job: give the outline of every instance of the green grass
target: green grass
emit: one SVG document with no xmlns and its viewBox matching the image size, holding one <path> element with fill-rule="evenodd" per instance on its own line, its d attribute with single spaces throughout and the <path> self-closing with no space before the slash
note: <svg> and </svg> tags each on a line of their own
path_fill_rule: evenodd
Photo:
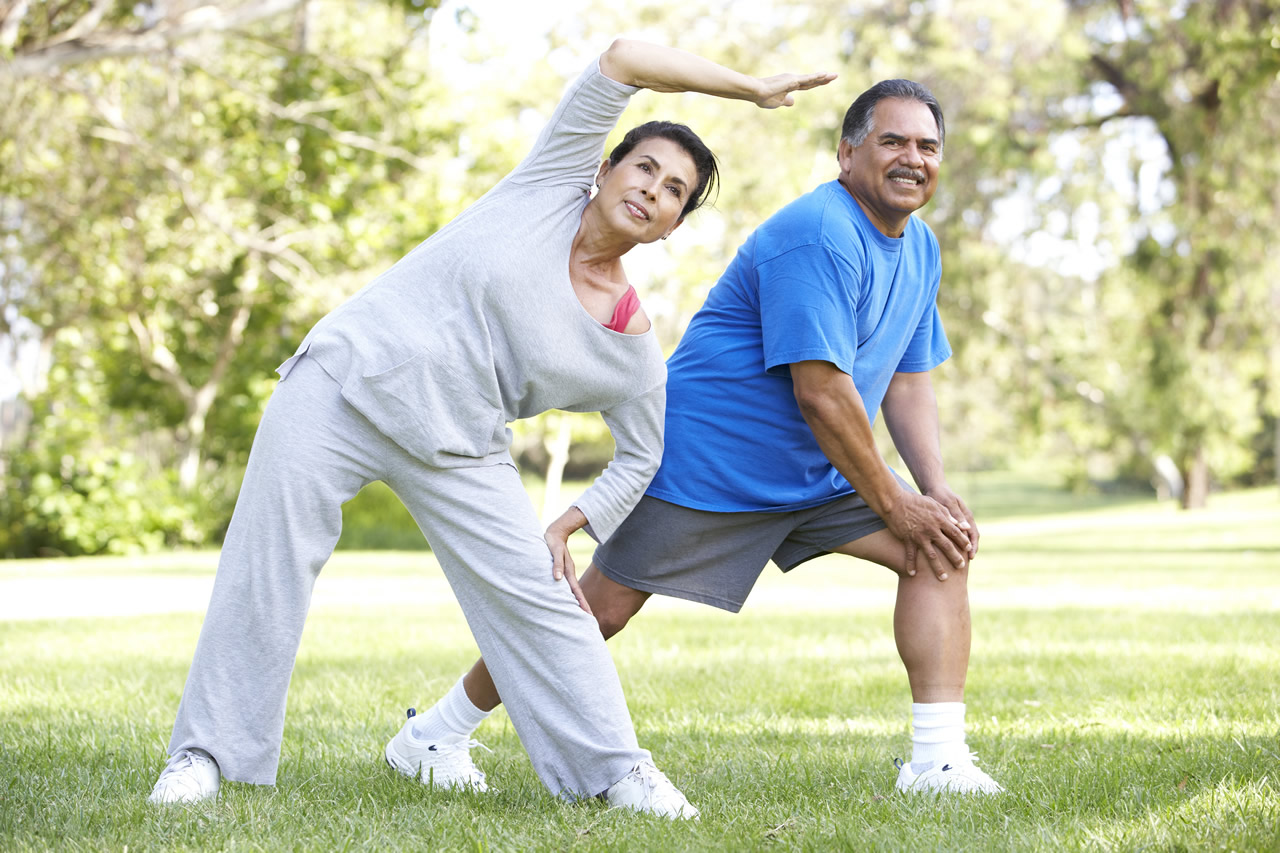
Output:
<svg viewBox="0 0 1280 853">
<path fill-rule="evenodd" d="M 1200 514 L 1130 499 L 1074 502 L 1021 481 L 979 483 L 983 544 L 971 585 L 976 639 L 968 689 L 970 743 L 1010 793 L 991 799 L 936 801 L 894 795 L 891 757 L 908 754 L 907 687 L 890 635 L 893 580 L 886 571 L 834 557 L 816 561 L 786 576 L 769 569 L 741 615 L 657 599 L 612 645 L 641 741 L 703 812 L 700 823 L 677 824 L 557 801 L 541 788 L 504 713 L 496 713 L 478 734 L 495 752 L 478 757 L 496 790 L 490 795 L 445 795 L 425 790 L 382 767 L 379 752 L 409 704 L 428 705 L 474 657 L 472 642 L 429 554 L 347 553 L 337 556 L 317 588 L 390 590 L 383 600 L 318 600 L 308 623 L 292 686 L 279 784 L 273 789 L 227 783 L 217 803 L 155 810 L 143 801 L 158 770 L 199 627 L 199 613 L 0 622 L 0 850 L 76 849 L 817 850 L 1280 850 L 1280 503 L 1274 490 L 1220 495 Z M 0 564 L 0 602 L 48 576 L 72 586 L 134 582 L 186 584 L 208 578 L 212 557 L 195 553 L 148 561 L 94 560 Z"/>
</svg>

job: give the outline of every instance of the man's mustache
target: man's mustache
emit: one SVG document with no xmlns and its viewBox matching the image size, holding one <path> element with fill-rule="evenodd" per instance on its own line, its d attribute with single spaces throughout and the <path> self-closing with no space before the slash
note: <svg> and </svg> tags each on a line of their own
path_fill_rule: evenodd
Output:
<svg viewBox="0 0 1280 853">
<path fill-rule="evenodd" d="M 917 171 L 904 168 L 894 168 L 888 175 L 889 178 L 908 178 L 916 181 L 923 184 L 926 180 L 926 175 L 922 172 Z"/>
</svg>

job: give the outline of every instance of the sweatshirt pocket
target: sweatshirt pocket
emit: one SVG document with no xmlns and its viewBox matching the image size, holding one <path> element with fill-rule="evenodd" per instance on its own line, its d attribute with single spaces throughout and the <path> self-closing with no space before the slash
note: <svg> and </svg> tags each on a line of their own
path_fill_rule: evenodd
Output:
<svg viewBox="0 0 1280 853">
<path fill-rule="evenodd" d="M 432 465 L 449 466 L 451 457 L 482 458 L 506 446 L 505 420 L 496 391 L 485 395 L 456 367 L 425 351 L 385 371 L 365 377 L 344 390 L 344 396 L 377 427 L 414 456 Z"/>
</svg>

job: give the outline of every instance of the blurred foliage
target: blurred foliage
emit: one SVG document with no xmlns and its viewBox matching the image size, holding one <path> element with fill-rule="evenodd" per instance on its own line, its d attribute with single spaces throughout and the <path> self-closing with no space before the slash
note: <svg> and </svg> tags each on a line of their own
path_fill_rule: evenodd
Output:
<svg viewBox="0 0 1280 853">
<path fill-rule="evenodd" d="M 344 504 L 342 511 L 342 532 L 337 546 L 338 550 L 427 550 L 428 544 L 413 518 L 394 492 L 382 482 L 375 482 L 365 487 L 356 497 Z"/>
<path fill-rule="evenodd" d="M 9 457 L 6 488 L 0 494 L 0 556 L 122 554 L 152 551 L 168 546 L 205 544 L 221 519 L 229 517 L 235 483 L 226 483 L 226 475 L 239 472 L 220 471 L 202 481 L 198 490 L 180 490 L 174 468 L 167 464 L 172 449 L 154 444 L 165 440 L 163 432 L 154 430 L 142 411 L 113 410 L 104 396 L 109 386 L 97 360 L 78 350 L 75 331 L 64 336 L 70 346 L 60 352 L 49 377 L 49 392 L 37 398 L 30 437 L 34 439 Z M 119 437 L 140 436 L 121 443 Z"/>
<path fill-rule="evenodd" d="M 948 135 L 939 193 L 922 213 L 941 241 L 945 276 L 939 301 L 956 356 L 937 372 L 948 467 L 969 471 L 1025 463 L 1072 483 L 1150 480 L 1155 456 L 1170 455 L 1190 482 L 1257 482 L 1274 476 L 1280 394 L 1280 273 L 1274 253 L 1280 162 L 1272 144 L 1280 117 L 1280 0 L 1160 4 L 1110 0 L 871 0 L 635 2 L 616 7 L 584 0 L 548 30 L 509 35 L 494 17 L 453 4 L 440 11 L 463 42 L 445 75 L 433 57 L 434 2 L 303 0 L 204 4 L 226 15 L 262 15 L 236 28 L 192 33 L 156 49 L 90 56 L 93 39 L 126 45 L 200 4 L 31 3 L 13 28 L 0 2 L 0 46 L 17 62 L 72 49 L 63 65 L 6 79 L 0 111 L 0 345 L 42 347 L 56 366 L 21 391 L 33 417 L 21 440 L 0 435 L 0 553 L 87 552 L 216 540 L 225 524 L 256 424 L 280 363 L 314 321 L 477 198 L 519 160 L 569 77 L 619 33 L 680 46 L 757 76 L 789 70 L 837 70 L 836 84 L 798 96 L 796 108 L 763 113 L 748 104 L 691 95 L 637 94 L 614 135 L 655 116 L 689 123 L 720 156 L 724 185 L 714 208 L 695 213 L 669 243 L 638 248 L 626 261 L 668 351 L 746 234 L 773 211 L 836 173 L 834 148 L 848 101 L 877 79 L 908 76 L 933 88 L 947 112 Z M 558 414 L 512 425 L 522 466 L 543 475 L 560 427 Z M 587 476 L 608 458 L 610 440 L 599 418 L 574 418 L 572 475 Z M 388 511 L 389 494 L 369 490 L 354 502 L 371 516 Z"/>
</svg>

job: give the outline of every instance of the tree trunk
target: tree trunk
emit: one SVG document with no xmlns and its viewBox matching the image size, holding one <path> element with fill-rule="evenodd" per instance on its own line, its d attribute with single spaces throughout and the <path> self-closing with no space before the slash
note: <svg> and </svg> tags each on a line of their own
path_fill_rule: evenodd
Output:
<svg viewBox="0 0 1280 853">
<path fill-rule="evenodd" d="M 202 449 L 208 414 L 217 395 L 219 384 L 215 378 L 200 388 L 189 403 L 188 413 L 184 425 L 185 438 L 179 470 L 179 484 L 182 492 L 189 492 L 194 489 L 198 480 L 202 459 Z"/>
<path fill-rule="evenodd" d="M 201 459 L 201 454 L 198 442 L 193 439 L 189 442 L 181 461 L 179 468 L 179 487 L 185 493 L 191 492 L 197 483 Z"/>
<path fill-rule="evenodd" d="M 1185 487 L 1182 498 L 1182 509 L 1195 509 L 1204 508 L 1207 504 L 1209 488 L 1210 471 L 1205 456 L 1203 446 L 1198 446 L 1192 455 L 1185 471 Z"/>
<path fill-rule="evenodd" d="M 563 413 L 552 416 L 555 420 L 544 436 L 544 445 L 548 454 L 548 459 L 544 497 L 541 514 L 544 527 L 559 516 L 563 509 L 560 505 L 560 495 L 564 470 L 568 462 L 572 436 L 572 419 Z"/>
</svg>

